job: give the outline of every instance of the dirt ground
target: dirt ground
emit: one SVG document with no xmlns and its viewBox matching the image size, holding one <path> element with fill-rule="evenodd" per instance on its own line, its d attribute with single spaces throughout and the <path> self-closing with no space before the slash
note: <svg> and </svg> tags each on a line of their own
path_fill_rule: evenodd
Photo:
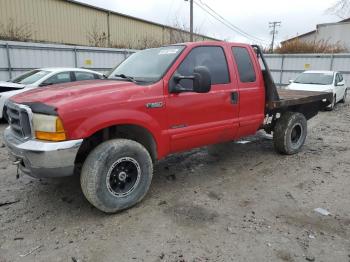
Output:
<svg viewBox="0 0 350 262">
<path fill-rule="evenodd" d="M 261 136 L 251 137 L 248 144 L 231 143 L 198 149 L 186 153 L 174 155 L 158 163 L 150 191 L 144 200 L 134 208 L 114 215 L 106 215 L 93 208 L 83 197 L 79 184 L 79 179 L 75 177 L 51 180 L 36 180 L 26 176 L 16 180 L 16 169 L 7 159 L 6 147 L 0 148 L 0 231 L 0 261 L 198 261 L 350 261 L 350 103 L 339 104 L 334 112 L 323 112 L 309 122 L 309 135 L 302 152 L 292 156 L 282 156 L 274 152 L 271 140 Z M 332 213 L 326 217 L 313 210 L 320 207 Z M 6 125 L 0 125 L 1 134 Z"/>
</svg>

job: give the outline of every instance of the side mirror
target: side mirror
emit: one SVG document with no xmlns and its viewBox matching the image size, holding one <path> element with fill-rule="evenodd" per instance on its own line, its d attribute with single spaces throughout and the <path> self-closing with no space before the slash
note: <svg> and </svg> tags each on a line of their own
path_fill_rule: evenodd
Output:
<svg viewBox="0 0 350 262">
<path fill-rule="evenodd" d="M 337 86 L 344 86 L 344 82 L 340 82 L 335 85 Z"/>
<path fill-rule="evenodd" d="M 210 73 L 207 67 L 203 66 L 198 66 L 194 68 L 194 72 L 192 76 L 185 76 L 175 75 L 174 78 L 174 84 L 170 91 L 171 93 L 190 92 L 203 93 L 207 93 L 210 91 L 211 87 L 211 78 Z M 179 82 L 184 79 L 188 79 L 193 81 L 193 89 L 187 89 L 182 87 L 179 83 Z"/>
<path fill-rule="evenodd" d="M 289 80 L 289 82 L 290 84 L 294 82 L 294 80 Z"/>
</svg>

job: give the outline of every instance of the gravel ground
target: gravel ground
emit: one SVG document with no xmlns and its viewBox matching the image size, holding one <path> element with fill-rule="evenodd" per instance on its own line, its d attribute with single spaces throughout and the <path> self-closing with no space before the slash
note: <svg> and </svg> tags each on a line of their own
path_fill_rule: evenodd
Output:
<svg viewBox="0 0 350 262">
<path fill-rule="evenodd" d="M 75 177 L 51 180 L 36 180 L 26 176 L 16 180 L 16 169 L 7 159 L 6 148 L 0 148 L 0 222 L 0 261 L 290 261 L 350 261 L 350 180 L 349 176 L 350 162 L 350 103 L 338 105 L 334 112 L 323 112 L 309 122 L 309 135 L 302 152 L 292 156 L 283 156 L 275 153 L 271 141 L 261 136 L 250 137 L 247 144 L 231 143 L 207 147 L 172 156 L 158 163 L 155 168 L 155 174 L 150 191 L 144 200 L 134 208 L 114 215 L 106 215 L 93 208 L 83 197 L 79 184 L 79 179 Z M 321 207 L 329 211 L 329 216 L 320 215 L 313 209 Z M 0 125 L 1 133 L 6 125 Z"/>
</svg>

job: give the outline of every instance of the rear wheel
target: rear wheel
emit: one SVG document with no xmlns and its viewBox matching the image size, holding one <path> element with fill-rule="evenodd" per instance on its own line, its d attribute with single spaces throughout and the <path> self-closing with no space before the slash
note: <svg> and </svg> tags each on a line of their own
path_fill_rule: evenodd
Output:
<svg viewBox="0 0 350 262">
<path fill-rule="evenodd" d="M 106 213 L 114 213 L 132 206 L 141 201 L 147 192 L 151 183 L 153 171 L 152 160 L 147 150 L 140 144 L 134 141 L 125 139 L 113 139 L 105 142 L 96 147 L 89 155 L 84 163 L 81 174 L 81 185 L 83 193 L 89 202 L 97 208 Z"/>
<path fill-rule="evenodd" d="M 307 121 L 304 115 L 300 113 L 292 112 L 286 112 L 278 119 L 274 129 L 273 139 L 274 143 L 275 150 L 280 153 L 290 155 L 299 152 L 304 144 L 306 138 L 307 132 Z"/>
</svg>

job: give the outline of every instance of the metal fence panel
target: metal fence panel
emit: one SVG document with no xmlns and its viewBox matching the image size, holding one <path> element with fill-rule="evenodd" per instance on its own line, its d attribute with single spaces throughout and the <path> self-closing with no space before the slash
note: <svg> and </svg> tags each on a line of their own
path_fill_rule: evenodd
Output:
<svg viewBox="0 0 350 262">
<path fill-rule="evenodd" d="M 92 69 L 98 71 L 106 71 L 114 67 L 123 61 L 126 57 L 127 53 L 123 52 L 108 53 L 88 51 L 81 51 L 77 52 L 77 67 L 82 67 Z"/>
<path fill-rule="evenodd" d="M 14 69 L 19 68 L 17 69 L 24 68 L 32 68 L 53 67 L 74 67 L 74 60 L 71 51 L 59 50 L 45 50 L 37 49 L 37 50 L 12 47 L 10 50 L 11 64 Z"/>
<path fill-rule="evenodd" d="M 137 50 L 124 49 L 100 48 L 77 46 L 50 44 L 34 43 L 7 41 L 0 41 L 0 81 L 7 80 L 35 68 L 52 67 L 76 67 L 92 69 L 103 73 L 108 71 L 117 65 Z"/>
<path fill-rule="evenodd" d="M 5 48 L 1 48 L 0 46 L 0 67 L 3 68 L 7 68 L 8 66 L 7 56 L 6 51 L 6 46 Z"/>
<path fill-rule="evenodd" d="M 284 64 L 284 68 L 282 69 L 289 70 L 309 69 L 318 70 L 330 70 L 330 61 L 329 57 L 311 57 L 307 56 L 303 57 L 302 56 L 294 57 L 290 57 L 286 56 L 285 59 Z"/>
<path fill-rule="evenodd" d="M 282 54 L 268 54 L 264 56 L 272 72 L 272 75 L 276 84 L 279 86 L 285 86 L 289 84 L 289 80 L 292 80 L 296 78 L 296 76 L 306 70 L 326 70 L 339 71 L 343 74 L 346 81 L 349 86 L 350 84 L 350 54 Z"/>
<path fill-rule="evenodd" d="M 350 58 L 344 57 L 336 57 L 338 58 L 334 59 L 333 64 L 334 68 L 336 68 L 340 71 L 350 71 Z"/>
<path fill-rule="evenodd" d="M 0 71 L 0 81 L 5 81 L 9 80 L 9 76 L 8 72 L 4 71 Z"/>
<path fill-rule="evenodd" d="M 87 68 L 101 72 L 106 72 L 120 63 L 128 56 L 137 50 L 123 49 L 100 48 L 77 46 L 50 44 L 17 42 L 11 41 L 0 41 L 0 80 L 7 80 L 34 68 L 51 67 L 76 67 Z M 278 54 L 267 54 L 265 56 L 272 73 L 273 79 L 278 86 L 285 86 L 300 73 L 306 70 L 332 70 L 342 72 L 346 81 L 350 86 L 350 54 L 286 54 L 282 55 Z"/>
<path fill-rule="evenodd" d="M 274 57 L 275 56 L 269 56 L 268 59 L 268 65 L 270 69 L 274 69 L 279 70 L 282 66 L 282 57 L 278 56 Z"/>
</svg>

